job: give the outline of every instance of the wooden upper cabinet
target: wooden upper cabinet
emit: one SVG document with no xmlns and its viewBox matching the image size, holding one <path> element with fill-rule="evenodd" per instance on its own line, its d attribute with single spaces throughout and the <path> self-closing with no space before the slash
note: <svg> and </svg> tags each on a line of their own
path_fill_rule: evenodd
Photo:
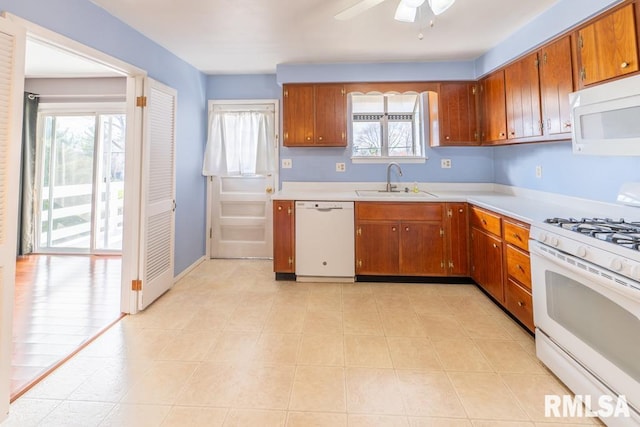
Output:
<svg viewBox="0 0 640 427">
<path fill-rule="evenodd" d="M 536 52 L 522 58 L 506 67 L 504 71 L 507 127 L 507 139 L 513 139 L 534 137 L 542 135 L 542 126 L 540 102 L 540 89 L 538 69 L 539 64 L 538 53 Z"/>
<path fill-rule="evenodd" d="M 637 34 L 635 11 L 636 3 L 630 3 L 625 6 L 603 16 L 592 23 L 578 30 L 578 54 L 580 65 L 580 82 L 582 87 L 639 71 L 638 61 Z"/>
<path fill-rule="evenodd" d="M 475 145 L 479 144 L 478 116 L 477 112 L 478 84 L 475 82 L 445 82 L 440 84 L 437 103 L 437 116 L 436 120 L 439 125 L 439 131 L 438 140 L 432 139 L 432 145 L 437 146 L 446 146 Z"/>
<path fill-rule="evenodd" d="M 540 52 L 540 87 L 543 117 L 544 133 L 549 136 L 563 134 L 569 134 L 571 130 L 569 95 L 574 90 L 573 83 L 571 43 L 570 36 L 566 36 L 543 47 Z"/>
<path fill-rule="evenodd" d="M 481 90 L 483 111 L 482 118 L 482 142 L 498 142 L 506 139 L 506 114 L 504 70 L 499 70 L 483 78 L 481 82 Z"/>
<path fill-rule="evenodd" d="M 285 146 L 305 146 L 309 147 L 330 146 L 346 146 L 346 99 L 344 85 L 340 84 L 285 84 L 283 88 L 283 123 L 284 135 L 283 142 Z"/>
</svg>

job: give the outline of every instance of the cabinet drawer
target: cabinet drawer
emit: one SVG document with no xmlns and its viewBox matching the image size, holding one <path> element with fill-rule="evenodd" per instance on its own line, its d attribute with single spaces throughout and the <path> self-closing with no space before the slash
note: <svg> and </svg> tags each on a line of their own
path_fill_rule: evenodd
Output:
<svg viewBox="0 0 640 427">
<path fill-rule="evenodd" d="M 529 230 L 527 226 L 509 221 L 505 220 L 503 225 L 504 227 L 504 232 L 503 236 L 505 241 L 526 251 L 529 251 L 528 238 L 529 240 Z"/>
<path fill-rule="evenodd" d="M 531 291 L 531 279 L 530 258 L 528 254 L 510 245 L 507 245 L 506 253 L 507 261 L 507 272 L 510 277 L 516 280 L 527 289 Z"/>
<path fill-rule="evenodd" d="M 440 203 L 421 203 L 403 202 L 399 203 L 377 202 L 356 202 L 356 220 L 387 220 L 424 221 L 442 221 L 443 217 L 443 205 Z"/>
<path fill-rule="evenodd" d="M 505 305 L 507 309 L 527 327 L 530 331 L 534 331 L 532 296 L 529 292 L 521 287 L 512 280 L 508 280 L 505 295 Z"/>
<path fill-rule="evenodd" d="M 474 206 L 471 209 L 471 225 L 482 230 L 484 230 L 497 236 L 501 236 L 501 218 L 500 216 Z"/>
</svg>

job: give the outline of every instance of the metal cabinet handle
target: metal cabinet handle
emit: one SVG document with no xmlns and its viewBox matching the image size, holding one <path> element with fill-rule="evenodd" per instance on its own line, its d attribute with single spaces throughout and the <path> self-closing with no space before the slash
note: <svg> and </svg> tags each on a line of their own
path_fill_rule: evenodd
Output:
<svg viewBox="0 0 640 427">
<path fill-rule="evenodd" d="M 450 140 L 450 136 L 445 136 L 446 141 L 447 140 Z"/>
<path fill-rule="evenodd" d="M 524 272 L 524 268 L 519 264 L 516 265 L 516 266 L 520 271 Z"/>
<path fill-rule="evenodd" d="M 511 133 L 510 131 L 510 136 L 515 136 L 515 132 L 513 130 Z"/>
<path fill-rule="evenodd" d="M 526 304 L 522 301 L 518 301 L 517 303 L 519 307 L 524 307 L 525 305 Z"/>
<path fill-rule="evenodd" d="M 392 231 L 395 232 L 396 231 L 396 227 L 392 227 Z"/>
<path fill-rule="evenodd" d="M 499 135 L 499 137 L 505 137 L 505 133 L 504 132 L 500 132 Z"/>
<path fill-rule="evenodd" d="M 493 244 L 493 248 L 496 248 L 497 250 L 498 246 L 498 245 L 494 243 Z"/>
<path fill-rule="evenodd" d="M 282 206 L 278 206 L 277 210 L 278 208 L 278 211 L 282 211 L 283 207 Z"/>
<path fill-rule="evenodd" d="M 320 135 L 318 138 L 319 141 L 322 141 L 323 139 L 322 135 L 321 137 Z"/>
<path fill-rule="evenodd" d="M 307 137 L 306 139 L 307 141 L 311 141 L 312 138 L 311 137 Z"/>
<path fill-rule="evenodd" d="M 627 62 L 622 62 L 621 64 L 621 68 L 624 69 L 629 67 L 629 63 Z"/>
<path fill-rule="evenodd" d="M 570 128 L 572 126 L 571 122 L 567 121 L 568 122 L 563 123 L 563 126 L 566 128 Z"/>
<path fill-rule="evenodd" d="M 409 231 L 409 227 L 406 227 L 405 230 L 407 233 Z"/>
<path fill-rule="evenodd" d="M 513 233 L 513 237 L 520 241 L 522 241 L 522 239 L 519 234 L 515 233 Z"/>
</svg>

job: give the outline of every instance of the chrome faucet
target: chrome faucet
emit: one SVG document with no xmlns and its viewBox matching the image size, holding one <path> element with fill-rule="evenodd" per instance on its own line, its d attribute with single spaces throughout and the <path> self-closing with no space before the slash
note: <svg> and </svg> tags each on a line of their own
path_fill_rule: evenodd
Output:
<svg viewBox="0 0 640 427">
<path fill-rule="evenodd" d="M 386 184 L 386 192 L 392 192 L 393 187 L 396 187 L 391 185 L 390 178 L 390 174 L 392 166 L 396 166 L 398 173 L 398 175 L 401 176 L 403 175 L 402 170 L 399 164 L 395 162 L 390 162 L 387 167 Z"/>
</svg>

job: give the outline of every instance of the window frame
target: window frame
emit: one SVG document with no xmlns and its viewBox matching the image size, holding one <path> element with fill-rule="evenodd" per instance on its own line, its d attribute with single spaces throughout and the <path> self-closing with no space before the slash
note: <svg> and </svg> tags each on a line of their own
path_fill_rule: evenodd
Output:
<svg viewBox="0 0 640 427">
<path fill-rule="evenodd" d="M 408 90 L 401 92 L 393 90 L 388 90 L 384 91 L 374 91 L 366 92 L 354 91 L 348 93 L 347 106 L 347 129 L 348 143 L 351 148 L 351 159 L 352 163 L 387 163 L 390 161 L 395 161 L 401 163 L 425 163 L 428 158 L 426 155 L 426 145 L 428 116 L 427 105 L 427 91 L 422 91 Z M 376 116 L 380 116 L 381 137 L 380 156 L 362 156 L 354 155 L 354 135 L 353 126 L 357 121 L 354 120 L 354 114 L 352 108 L 352 95 L 375 95 L 383 97 L 383 112 L 361 113 Z M 412 146 L 413 156 L 397 156 L 389 155 L 389 123 L 394 121 L 399 122 L 410 122 L 413 142 Z M 417 95 L 416 107 L 413 113 L 406 113 L 414 116 L 412 120 L 390 120 L 389 116 L 399 115 L 400 116 L 406 114 L 398 113 L 391 113 L 388 111 L 389 97 L 384 95 L 401 95 L 404 94 L 413 94 Z M 415 154 L 418 149 L 421 154 Z"/>
</svg>

